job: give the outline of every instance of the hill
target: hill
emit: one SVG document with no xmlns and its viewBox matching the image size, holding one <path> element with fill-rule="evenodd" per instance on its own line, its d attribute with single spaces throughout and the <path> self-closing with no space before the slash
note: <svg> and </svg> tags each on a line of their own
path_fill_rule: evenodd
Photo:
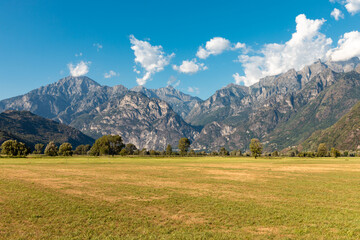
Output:
<svg viewBox="0 0 360 240">
<path fill-rule="evenodd" d="M 25 143 L 31 147 L 38 143 L 46 144 L 50 141 L 54 141 L 57 145 L 67 142 L 71 143 L 75 147 L 81 144 L 92 144 L 95 140 L 85 135 L 78 130 L 60 123 L 38 116 L 27 111 L 21 111 L 9 110 L 0 114 L 0 144 L 9 139 L 17 140 Z"/>
<path fill-rule="evenodd" d="M 301 146 L 304 150 L 310 150 L 315 151 L 320 143 L 325 143 L 329 147 L 334 147 L 338 149 L 345 150 L 356 150 L 360 149 L 360 100 L 351 110 L 338 121 L 333 125 L 327 129 L 314 132 L 311 136 L 302 143 Z"/>
</svg>

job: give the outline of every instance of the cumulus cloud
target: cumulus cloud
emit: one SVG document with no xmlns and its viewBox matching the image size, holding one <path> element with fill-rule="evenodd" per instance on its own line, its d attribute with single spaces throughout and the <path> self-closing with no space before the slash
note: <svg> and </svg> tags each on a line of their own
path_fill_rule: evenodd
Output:
<svg viewBox="0 0 360 240">
<path fill-rule="evenodd" d="M 197 57 L 201 59 L 205 59 L 209 57 L 211 55 L 218 55 L 222 53 L 227 50 L 232 50 L 244 48 L 246 47 L 245 44 L 241 43 L 232 44 L 229 40 L 221 37 L 215 37 L 210 40 L 206 42 L 205 47 L 201 46 L 200 46 L 196 54 Z"/>
<path fill-rule="evenodd" d="M 345 3 L 346 1 L 345 7 L 349 13 L 351 13 L 353 15 L 359 12 L 360 10 L 360 0 L 346 0 Z"/>
<path fill-rule="evenodd" d="M 91 63 L 92 62 L 87 62 L 81 61 L 75 66 L 71 63 L 68 64 L 68 66 L 71 76 L 76 77 L 84 75 L 88 73 L 89 71 L 89 66 Z"/>
<path fill-rule="evenodd" d="M 112 70 L 111 69 L 108 73 L 104 73 L 104 78 L 108 79 L 119 75 L 119 74 Z"/>
<path fill-rule="evenodd" d="M 338 46 L 327 53 L 328 58 L 333 61 L 345 61 L 351 58 L 356 57 L 360 57 L 360 32 L 356 31 L 352 31 L 352 32 L 345 33 L 343 37 L 338 41 Z"/>
<path fill-rule="evenodd" d="M 331 13 L 331 16 L 334 17 L 334 18 L 337 22 L 340 18 L 344 18 L 344 15 L 339 9 L 335 8 L 334 9 Z"/>
<path fill-rule="evenodd" d="M 196 73 L 201 70 L 205 70 L 208 68 L 202 63 L 197 63 L 196 59 L 192 59 L 194 60 L 184 60 L 180 66 L 174 65 L 173 64 L 173 69 L 181 73 L 189 74 L 193 74 Z"/>
<path fill-rule="evenodd" d="M 243 82 L 247 86 L 251 85 L 259 81 L 260 78 L 271 75 L 276 75 L 286 71 L 292 68 L 298 70 L 305 66 L 310 64 L 319 59 L 325 59 L 327 51 L 331 48 L 332 40 L 321 33 L 319 31 L 325 20 L 323 19 L 317 19 L 315 20 L 307 19 L 305 15 L 301 14 L 296 17 L 296 32 L 292 34 L 292 38 L 284 44 L 276 44 L 278 43 L 267 44 L 262 48 L 258 54 L 252 55 L 240 55 L 237 61 L 241 62 L 244 68 L 245 76 L 240 76 L 237 72 L 233 76 L 236 82 Z"/>
<path fill-rule="evenodd" d="M 188 87 L 188 92 L 193 93 L 199 94 L 200 93 L 199 88 L 195 87 Z"/>
<path fill-rule="evenodd" d="M 104 46 L 99 43 L 94 43 L 93 46 L 97 49 L 98 53 L 103 47 Z"/>
<path fill-rule="evenodd" d="M 232 76 L 234 79 L 236 84 L 239 84 L 243 82 L 244 80 L 243 81 L 243 76 L 239 76 L 241 75 L 238 73 L 233 74 Z"/>
<path fill-rule="evenodd" d="M 130 37 L 130 41 L 132 45 L 131 48 L 134 52 L 135 58 L 135 63 L 139 64 L 143 68 L 144 72 L 143 77 L 137 79 L 137 83 L 140 85 L 144 85 L 147 81 L 151 79 L 152 75 L 157 72 L 164 70 L 164 67 L 168 65 L 171 59 L 175 54 L 166 55 L 163 51 L 162 46 L 153 46 L 147 41 L 143 41 L 136 39 L 132 34 Z M 135 68 L 133 69 L 137 74 L 140 71 Z"/>
</svg>

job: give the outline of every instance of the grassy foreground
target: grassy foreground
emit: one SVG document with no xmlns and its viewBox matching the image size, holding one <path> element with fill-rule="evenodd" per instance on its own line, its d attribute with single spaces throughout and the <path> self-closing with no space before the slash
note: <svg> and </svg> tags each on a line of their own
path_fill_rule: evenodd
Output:
<svg viewBox="0 0 360 240">
<path fill-rule="evenodd" d="M 210 157 L 196 158 L 75 158 L 38 158 L 16 159 L 0 158 L 0 239 L 295 239 L 360 239 L 360 158 L 316 159 L 285 158 L 267 159 Z"/>
</svg>

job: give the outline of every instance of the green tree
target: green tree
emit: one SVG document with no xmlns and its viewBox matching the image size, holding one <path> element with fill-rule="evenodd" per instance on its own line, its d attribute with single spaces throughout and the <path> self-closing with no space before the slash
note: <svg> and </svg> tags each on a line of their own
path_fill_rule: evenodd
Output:
<svg viewBox="0 0 360 240">
<path fill-rule="evenodd" d="M 166 155 L 172 155 L 172 151 L 173 153 L 172 148 L 172 147 L 169 143 L 166 148 Z"/>
<path fill-rule="evenodd" d="M 255 158 L 256 160 L 257 156 L 260 156 L 262 152 L 263 147 L 262 146 L 261 141 L 260 143 L 259 139 L 254 138 L 250 140 L 252 141 L 251 142 L 249 148 L 250 146 L 250 150 L 252 154 Z"/>
<path fill-rule="evenodd" d="M 271 156 L 276 157 L 280 156 L 279 155 L 278 151 L 274 151 L 271 155 Z"/>
<path fill-rule="evenodd" d="M 57 156 L 58 154 L 58 148 L 52 140 L 51 142 L 49 142 L 45 149 L 45 152 L 44 150 L 45 155 L 50 156 Z"/>
<path fill-rule="evenodd" d="M 66 156 L 72 156 L 73 152 L 72 150 L 72 146 L 71 144 L 66 142 L 67 143 L 63 143 L 59 148 L 59 155 Z"/>
<path fill-rule="evenodd" d="M 74 154 L 79 155 L 87 155 L 89 151 L 91 148 L 92 147 L 88 144 L 86 145 L 81 145 L 77 146 L 74 152 Z"/>
<path fill-rule="evenodd" d="M 127 148 L 123 148 L 120 152 L 121 157 L 122 156 L 126 156 L 130 154 L 128 149 Z"/>
<path fill-rule="evenodd" d="M 124 146 L 122 139 L 119 135 L 106 135 L 96 140 L 94 144 L 90 150 L 90 154 L 93 155 L 97 156 L 102 155 L 119 155 L 121 150 L 125 147 Z"/>
<path fill-rule="evenodd" d="M 2 154 L 10 156 L 16 156 L 23 157 L 27 156 L 30 152 L 30 149 L 23 143 L 16 140 L 7 140 L 9 141 L 5 141 L 1 146 L 2 151 L 1 152 Z"/>
<path fill-rule="evenodd" d="M 223 147 L 221 147 L 219 151 L 219 155 L 224 156 L 230 155 L 229 154 L 229 152 Z"/>
<path fill-rule="evenodd" d="M 137 149 L 137 148 L 134 144 L 130 143 L 128 143 L 127 145 L 126 143 L 125 149 L 126 149 L 128 153 L 127 155 L 133 155 L 134 153 Z"/>
<path fill-rule="evenodd" d="M 180 151 L 181 156 L 182 155 L 186 155 L 190 147 L 190 140 L 187 138 L 181 138 L 179 141 L 178 147 Z"/>
<path fill-rule="evenodd" d="M 325 143 L 320 143 L 318 147 L 317 156 L 320 157 L 326 157 L 328 153 L 328 151 L 327 147 Z"/>
<path fill-rule="evenodd" d="M 189 156 L 196 156 L 196 153 L 192 148 L 189 153 Z"/>
<path fill-rule="evenodd" d="M 334 148 L 331 148 L 331 156 L 336 158 L 339 157 L 340 157 L 341 153 L 340 155 L 340 151 Z"/>
<path fill-rule="evenodd" d="M 44 146 L 45 148 L 44 144 L 38 143 L 40 144 L 36 144 L 34 148 L 35 148 L 34 152 L 32 153 L 37 154 L 42 154 L 44 150 Z"/>
</svg>

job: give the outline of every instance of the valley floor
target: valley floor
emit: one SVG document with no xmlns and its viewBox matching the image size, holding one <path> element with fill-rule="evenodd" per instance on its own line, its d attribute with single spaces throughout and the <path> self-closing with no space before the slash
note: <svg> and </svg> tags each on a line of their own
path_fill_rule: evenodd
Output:
<svg viewBox="0 0 360 240">
<path fill-rule="evenodd" d="M 199 158 L 120 158 L 95 158 L 91 157 L 55 158 L 37 158 L 32 157 L 24 159 L 0 158 L 0 239 L 251 239 L 360 239 L 360 158 L 317 159 L 303 158 L 277 158 L 269 159 L 205 157 Z"/>
</svg>

